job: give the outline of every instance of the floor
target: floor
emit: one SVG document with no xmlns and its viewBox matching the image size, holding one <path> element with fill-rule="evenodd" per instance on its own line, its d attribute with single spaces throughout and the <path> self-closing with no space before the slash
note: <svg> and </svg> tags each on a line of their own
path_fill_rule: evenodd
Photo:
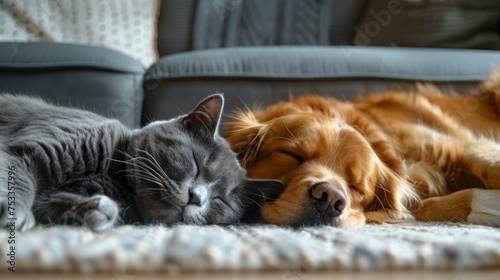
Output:
<svg viewBox="0 0 500 280">
<path fill-rule="evenodd" d="M 426 272 L 414 271 L 393 271 L 355 272 L 318 272 L 314 273 L 296 272 L 279 272 L 257 273 L 193 273 L 177 275 L 155 274 L 150 275 L 146 274 L 123 274 L 117 273 L 90 275 L 66 274 L 24 274 L 19 272 L 13 273 L 4 273 L 0 274 L 2 280 L 30 280 L 34 279 L 39 280 L 52 280 L 67 279 L 78 280 L 82 279 L 105 280 L 139 280 L 137 279 L 154 280 L 174 278 L 181 280 L 199 280 L 203 279 L 212 280 L 265 280 L 269 279 L 294 280 L 334 280 L 354 279 L 367 280 L 385 280 L 398 279 L 411 280 L 415 279 L 436 280 L 487 279 L 496 280 L 500 279 L 500 270 L 464 271 L 438 271 Z"/>
</svg>

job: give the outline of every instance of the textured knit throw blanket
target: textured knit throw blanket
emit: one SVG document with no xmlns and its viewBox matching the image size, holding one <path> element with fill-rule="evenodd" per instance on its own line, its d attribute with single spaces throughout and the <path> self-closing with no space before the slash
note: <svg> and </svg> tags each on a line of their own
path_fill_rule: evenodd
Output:
<svg viewBox="0 0 500 280">
<path fill-rule="evenodd" d="M 265 225 L 251 226 L 203 226 L 181 225 L 168 227 L 156 226 L 122 226 L 99 235 L 83 228 L 58 226 L 52 227 L 38 227 L 24 233 L 0 231 L 0 273 L 6 273 L 13 263 L 17 271 L 77 271 L 86 272 L 113 271 L 121 273 L 125 271 L 141 272 L 146 271 L 168 272 L 199 271 L 255 271 L 274 270 L 291 271 L 393 269 L 444 269 L 500 268 L 500 229 L 464 224 L 444 223 L 446 224 L 413 222 L 400 224 L 370 224 L 357 229 L 342 229 L 326 226 L 319 227 L 291 228 Z M 15 240 L 14 257 L 9 242 Z M 14 258 L 16 263 L 8 262 Z"/>
</svg>

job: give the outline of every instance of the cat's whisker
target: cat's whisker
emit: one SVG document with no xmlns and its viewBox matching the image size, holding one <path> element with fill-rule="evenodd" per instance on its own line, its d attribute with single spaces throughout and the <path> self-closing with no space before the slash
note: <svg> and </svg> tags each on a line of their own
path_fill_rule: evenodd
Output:
<svg viewBox="0 0 500 280">
<path fill-rule="evenodd" d="M 132 162 L 136 161 L 135 160 L 143 158 L 144 157 L 134 157 L 127 153 L 123 151 L 119 150 L 116 151 L 118 152 L 127 158 L 126 160 L 120 160 L 112 158 L 108 158 L 108 160 L 120 163 L 129 164 L 136 164 Z M 138 149 L 136 150 L 140 151 L 145 152 L 142 150 Z"/>
<path fill-rule="evenodd" d="M 151 194 L 158 194 L 158 192 L 161 192 L 161 196 L 166 199 L 175 199 L 175 196 L 174 196 L 166 190 L 164 189 L 159 189 L 149 188 L 151 189 L 147 189 L 143 190 L 144 193 Z"/>
<path fill-rule="evenodd" d="M 254 195 L 262 198 L 266 198 L 268 197 L 262 194 L 263 193 L 250 192 L 242 191 L 243 194 L 252 195 Z"/>
<path fill-rule="evenodd" d="M 133 171 L 130 173 L 134 173 L 140 171 L 145 172 L 149 175 L 156 180 L 160 181 L 158 182 L 164 181 L 160 178 L 163 177 L 153 168 L 140 160 L 144 160 L 151 161 L 146 158 L 142 157 L 140 157 L 134 158 L 127 154 L 123 152 L 122 153 L 127 156 L 131 158 L 125 161 L 109 158 L 109 160 L 116 162 L 132 165 L 138 169 L 130 169 L 118 171 L 119 172 L 128 172 Z M 151 173 L 151 171 L 155 173 L 155 174 Z M 170 178 L 166 177 L 171 181 Z M 170 184 L 173 185 L 175 184 Z"/>
<path fill-rule="evenodd" d="M 136 158 L 131 158 L 125 161 L 111 158 L 108 158 L 108 160 L 119 163 L 128 164 L 133 165 L 131 166 L 139 167 L 137 163 L 133 162 L 135 159 Z M 119 170 L 118 172 L 120 172 Z"/>
<path fill-rule="evenodd" d="M 162 175 L 170 181 L 173 182 L 173 181 L 166 173 L 161 167 L 157 160 L 151 154 L 145 150 L 139 149 L 136 150 L 143 153 L 150 158 L 142 158 L 144 159 L 149 162 L 150 162 L 153 168 L 156 168 L 156 173 L 161 173 L 157 175 L 161 176 Z M 171 184 L 179 194 L 180 190 L 175 184 Z"/>
<path fill-rule="evenodd" d="M 179 203 L 182 202 L 175 196 L 167 196 L 163 198 L 158 202 L 163 202 L 167 200 L 168 199 L 172 199 Z M 179 207 L 180 209 L 180 206 L 174 203 L 170 202 L 167 201 L 167 203 L 176 207 Z"/>
<path fill-rule="evenodd" d="M 123 175 L 127 177 L 132 177 L 141 179 L 158 185 L 162 186 L 164 185 L 160 182 L 153 180 L 148 179 L 150 178 L 141 177 L 136 175 L 130 174 L 125 174 L 127 175 Z"/>
<path fill-rule="evenodd" d="M 161 167 L 160 165 L 153 155 L 152 155 L 148 152 L 146 151 L 142 151 L 154 161 L 154 166 L 156 166 L 157 167 L 159 172 L 164 176 L 170 179 L 168 175 Z"/>
<path fill-rule="evenodd" d="M 154 164 L 148 159 L 144 157 L 136 157 L 132 159 L 129 161 L 133 161 L 136 165 L 134 165 L 143 169 L 146 169 L 150 171 L 155 173 L 156 176 L 161 177 L 162 177 L 161 175 L 155 167 L 154 169 Z M 150 165 L 143 161 L 146 161 L 152 164 Z M 137 164 L 136 162 L 137 160 Z"/>
<path fill-rule="evenodd" d="M 168 198 L 175 198 L 177 199 L 175 195 L 170 192 L 172 191 L 168 188 L 164 188 L 166 187 L 162 185 L 162 188 L 144 188 L 140 190 L 142 191 L 146 191 L 151 192 L 156 191 L 160 191 L 168 196 Z"/>
<path fill-rule="evenodd" d="M 162 183 L 163 184 L 169 186 L 169 188 L 177 194 L 180 194 L 180 189 L 178 185 L 175 181 L 170 179 L 169 177 L 155 176 L 155 175 L 150 173 L 148 170 L 143 170 L 148 173 L 155 178 L 155 180 L 161 181 Z"/>
<path fill-rule="evenodd" d="M 146 191 L 155 191 L 168 192 L 168 190 L 164 188 L 142 188 L 141 191 L 143 190 Z"/>
<path fill-rule="evenodd" d="M 129 159 L 127 160 L 133 159 L 133 157 L 129 154 L 124 151 L 120 150 L 117 149 L 116 151 L 125 157 Z M 121 162 L 122 163 L 126 163 L 126 161 L 117 160 L 112 158 L 107 158 L 113 161 Z"/>
<path fill-rule="evenodd" d="M 162 183 L 162 179 L 158 178 L 148 171 L 147 170 L 137 169 L 126 169 L 124 170 L 119 171 L 116 173 L 127 173 L 129 177 L 134 176 L 137 174 L 158 182 L 158 183 Z M 123 175 L 121 176 L 125 176 L 127 175 Z"/>
<path fill-rule="evenodd" d="M 263 208 L 261 204 L 252 199 L 248 198 L 250 197 L 246 197 L 244 198 L 251 202 L 255 204 L 257 206 L 262 209 Z"/>
<path fill-rule="evenodd" d="M 148 189 L 141 189 L 141 193 L 145 194 L 149 194 L 158 195 L 158 192 L 160 192 L 162 197 L 164 197 L 168 199 L 175 199 L 175 196 L 166 189 L 150 188 L 146 188 Z"/>
<path fill-rule="evenodd" d="M 165 173 L 159 164 L 153 156 L 153 162 L 150 158 L 142 157 L 137 157 L 132 160 L 137 160 L 138 162 L 138 166 L 142 167 L 151 171 L 155 173 L 158 178 L 164 178 L 168 181 L 169 181 L 171 185 L 176 185 L 172 183 L 175 182 Z M 140 151 L 152 157 L 148 152 L 137 149 Z"/>
<path fill-rule="evenodd" d="M 129 169 L 127 170 L 129 174 L 123 176 L 133 177 L 154 183 L 154 184 L 159 185 L 163 187 L 168 186 L 168 189 L 163 189 L 168 194 L 173 197 L 172 190 L 174 188 L 178 188 L 174 181 L 170 180 L 170 182 L 166 182 L 162 177 L 159 177 L 151 172 L 149 166 L 143 161 L 148 159 L 142 157 L 134 158 L 134 160 L 137 160 L 137 163 L 133 163 L 127 162 L 136 167 L 136 169 Z M 177 195 L 181 191 L 176 191 Z"/>
<path fill-rule="evenodd" d="M 264 208 L 262 206 L 262 205 L 257 202 L 256 201 L 249 198 L 246 198 L 248 201 L 252 203 L 260 209 Z"/>
<path fill-rule="evenodd" d="M 130 174 L 131 173 L 133 174 L 138 173 L 140 175 L 145 176 L 149 178 L 153 179 L 161 183 L 162 183 L 162 180 L 147 170 L 137 169 L 138 170 L 132 169 L 134 170 L 128 170 Z"/>
<path fill-rule="evenodd" d="M 109 157 L 108 156 L 107 160 L 114 162 L 126 164 L 129 162 L 127 161 L 125 161 L 116 159 Z"/>
</svg>

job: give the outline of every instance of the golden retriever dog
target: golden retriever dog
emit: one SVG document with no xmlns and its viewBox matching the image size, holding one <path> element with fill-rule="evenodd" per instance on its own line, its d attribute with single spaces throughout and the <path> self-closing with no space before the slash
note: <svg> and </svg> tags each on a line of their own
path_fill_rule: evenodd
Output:
<svg viewBox="0 0 500 280">
<path fill-rule="evenodd" d="M 330 225 L 344 227 L 354 227 L 370 222 L 397 222 L 416 219 L 423 221 L 463 221 L 480 225 L 500 226 L 500 103 L 500 72 L 495 72 L 483 84 L 478 92 L 468 95 L 444 94 L 432 85 L 419 85 L 414 92 L 391 91 L 343 101 L 333 98 L 310 95 L 275 104 L 263 110 L 239 111 L 226 126 L 225 135 L 247 171 L 249 177 L 282 180 L 286 186 L 278 198 L 263 205 L 260 214 L 264 222 L 282 225 L 306 226 L 311 225 Z"/>
</svg>

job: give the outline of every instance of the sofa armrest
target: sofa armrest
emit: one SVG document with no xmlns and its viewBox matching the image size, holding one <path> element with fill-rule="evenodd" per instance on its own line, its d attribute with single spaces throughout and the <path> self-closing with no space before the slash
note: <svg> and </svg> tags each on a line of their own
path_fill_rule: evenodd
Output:
<svg viewBox="0 0 500 280">
<path fill-rule="evenodd" d="M 121 53 L 104 48 L 80 45 L 40 42 L 21 43 L 9 42 L 1 42 L 0 50 L 0 92 L 7 93 L 16 93 L 37 96 L 61 105 L 67 105 L 90 110 L 105 116 L 116 118 L 129 127 L 138 127 L 140 123 L 143 96 L 142 79 L 145 70 L 140 62 Z"/>
</svg>

